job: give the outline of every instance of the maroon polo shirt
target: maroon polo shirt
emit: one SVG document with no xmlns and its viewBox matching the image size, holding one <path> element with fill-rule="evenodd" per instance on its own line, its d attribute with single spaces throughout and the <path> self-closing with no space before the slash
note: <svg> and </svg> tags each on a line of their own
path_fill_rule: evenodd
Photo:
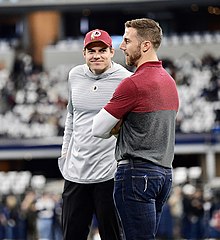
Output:
<svg viewBox="0 0 220 240">
<path fill-rule="evenodd" d="M 175 120 L 179 105 L 178 95 L 175 81 L 163 67 L 161 61 L 153 61 L 151 62 L 147 62 L 138 67 L 138 68 L 133 75 L 123 80 L 119 85 L 109 103 L 104 107 L 110 114 L 119 119 L 123 119 L 124 121 L 118 137 L 116 148 L 116 160 L 127 159 L 139 159 L 151 161 L 162 166 L 168 167 L 172 167 L 172 163 L 174 154 L 175 132 Z"/>
</svg>

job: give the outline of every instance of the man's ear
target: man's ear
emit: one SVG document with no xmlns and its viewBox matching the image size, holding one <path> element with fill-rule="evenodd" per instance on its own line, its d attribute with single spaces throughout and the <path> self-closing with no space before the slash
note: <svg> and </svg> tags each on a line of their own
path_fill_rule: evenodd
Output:
<svg viewBox="0 0 220 240">
<path fill-rule="evenodd" d="M 146 41 L 142 42 L 141 46 L 142 44 L 142 50 L 143 52 L 147 52 L 151 46 L 151 42 L 149 41 Z"/>
<path fill-rule="evenodd" d="M 115 53 L 115 49 L 114 48 L 110 48 L 110 51 L 113 55 L 113 57 Z"/>
<path fill-rule="evenodd" d="M 83 49 L 83 55 L 85 58 L 86 51 L 87 50 Z"/>
</svg>

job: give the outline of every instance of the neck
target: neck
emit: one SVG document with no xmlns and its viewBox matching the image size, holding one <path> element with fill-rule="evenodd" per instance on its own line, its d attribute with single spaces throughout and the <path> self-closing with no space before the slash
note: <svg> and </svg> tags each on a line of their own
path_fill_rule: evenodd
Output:
<svg viewBox="0 0 220 240">
<path fill-rule="evenodd" d="M 143 55 L 142 56 L 139 60 L 136 65 L 137 68 L 144 63 L 147 62 L 155 61 L 159 61 L 159 60 L 156 54 L 155 54 L 151 56 Z"/>
</svg>

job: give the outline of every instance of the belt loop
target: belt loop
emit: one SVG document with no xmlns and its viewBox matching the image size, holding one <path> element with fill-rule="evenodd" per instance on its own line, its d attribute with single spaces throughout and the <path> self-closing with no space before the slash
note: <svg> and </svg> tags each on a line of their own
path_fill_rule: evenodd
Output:
<svg viewBox="0 0 220 240">
<path fill-rule="evenodd" d="M 131 167 L 131 169 L 134 169 L 134 160 L 133 159 L 129 159 Z"/>
</svg>

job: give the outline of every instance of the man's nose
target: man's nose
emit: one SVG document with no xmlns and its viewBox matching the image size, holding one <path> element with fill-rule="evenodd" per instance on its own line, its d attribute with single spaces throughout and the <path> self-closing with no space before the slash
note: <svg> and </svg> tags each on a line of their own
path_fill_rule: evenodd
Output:
<svg viewBox="0 0 220 240">
<path fill-rule="evenodd" d="M 119 45 L 119 47 L 121 50 L 125 50 L 125 48 L 123 42 Z"/>
<path fill-rule="evenodd" d="M 94 54 L 94 58 L 99 58 L 100 57 L 100 53 L 99 52 L 95 52 Z"/>
</svg>

